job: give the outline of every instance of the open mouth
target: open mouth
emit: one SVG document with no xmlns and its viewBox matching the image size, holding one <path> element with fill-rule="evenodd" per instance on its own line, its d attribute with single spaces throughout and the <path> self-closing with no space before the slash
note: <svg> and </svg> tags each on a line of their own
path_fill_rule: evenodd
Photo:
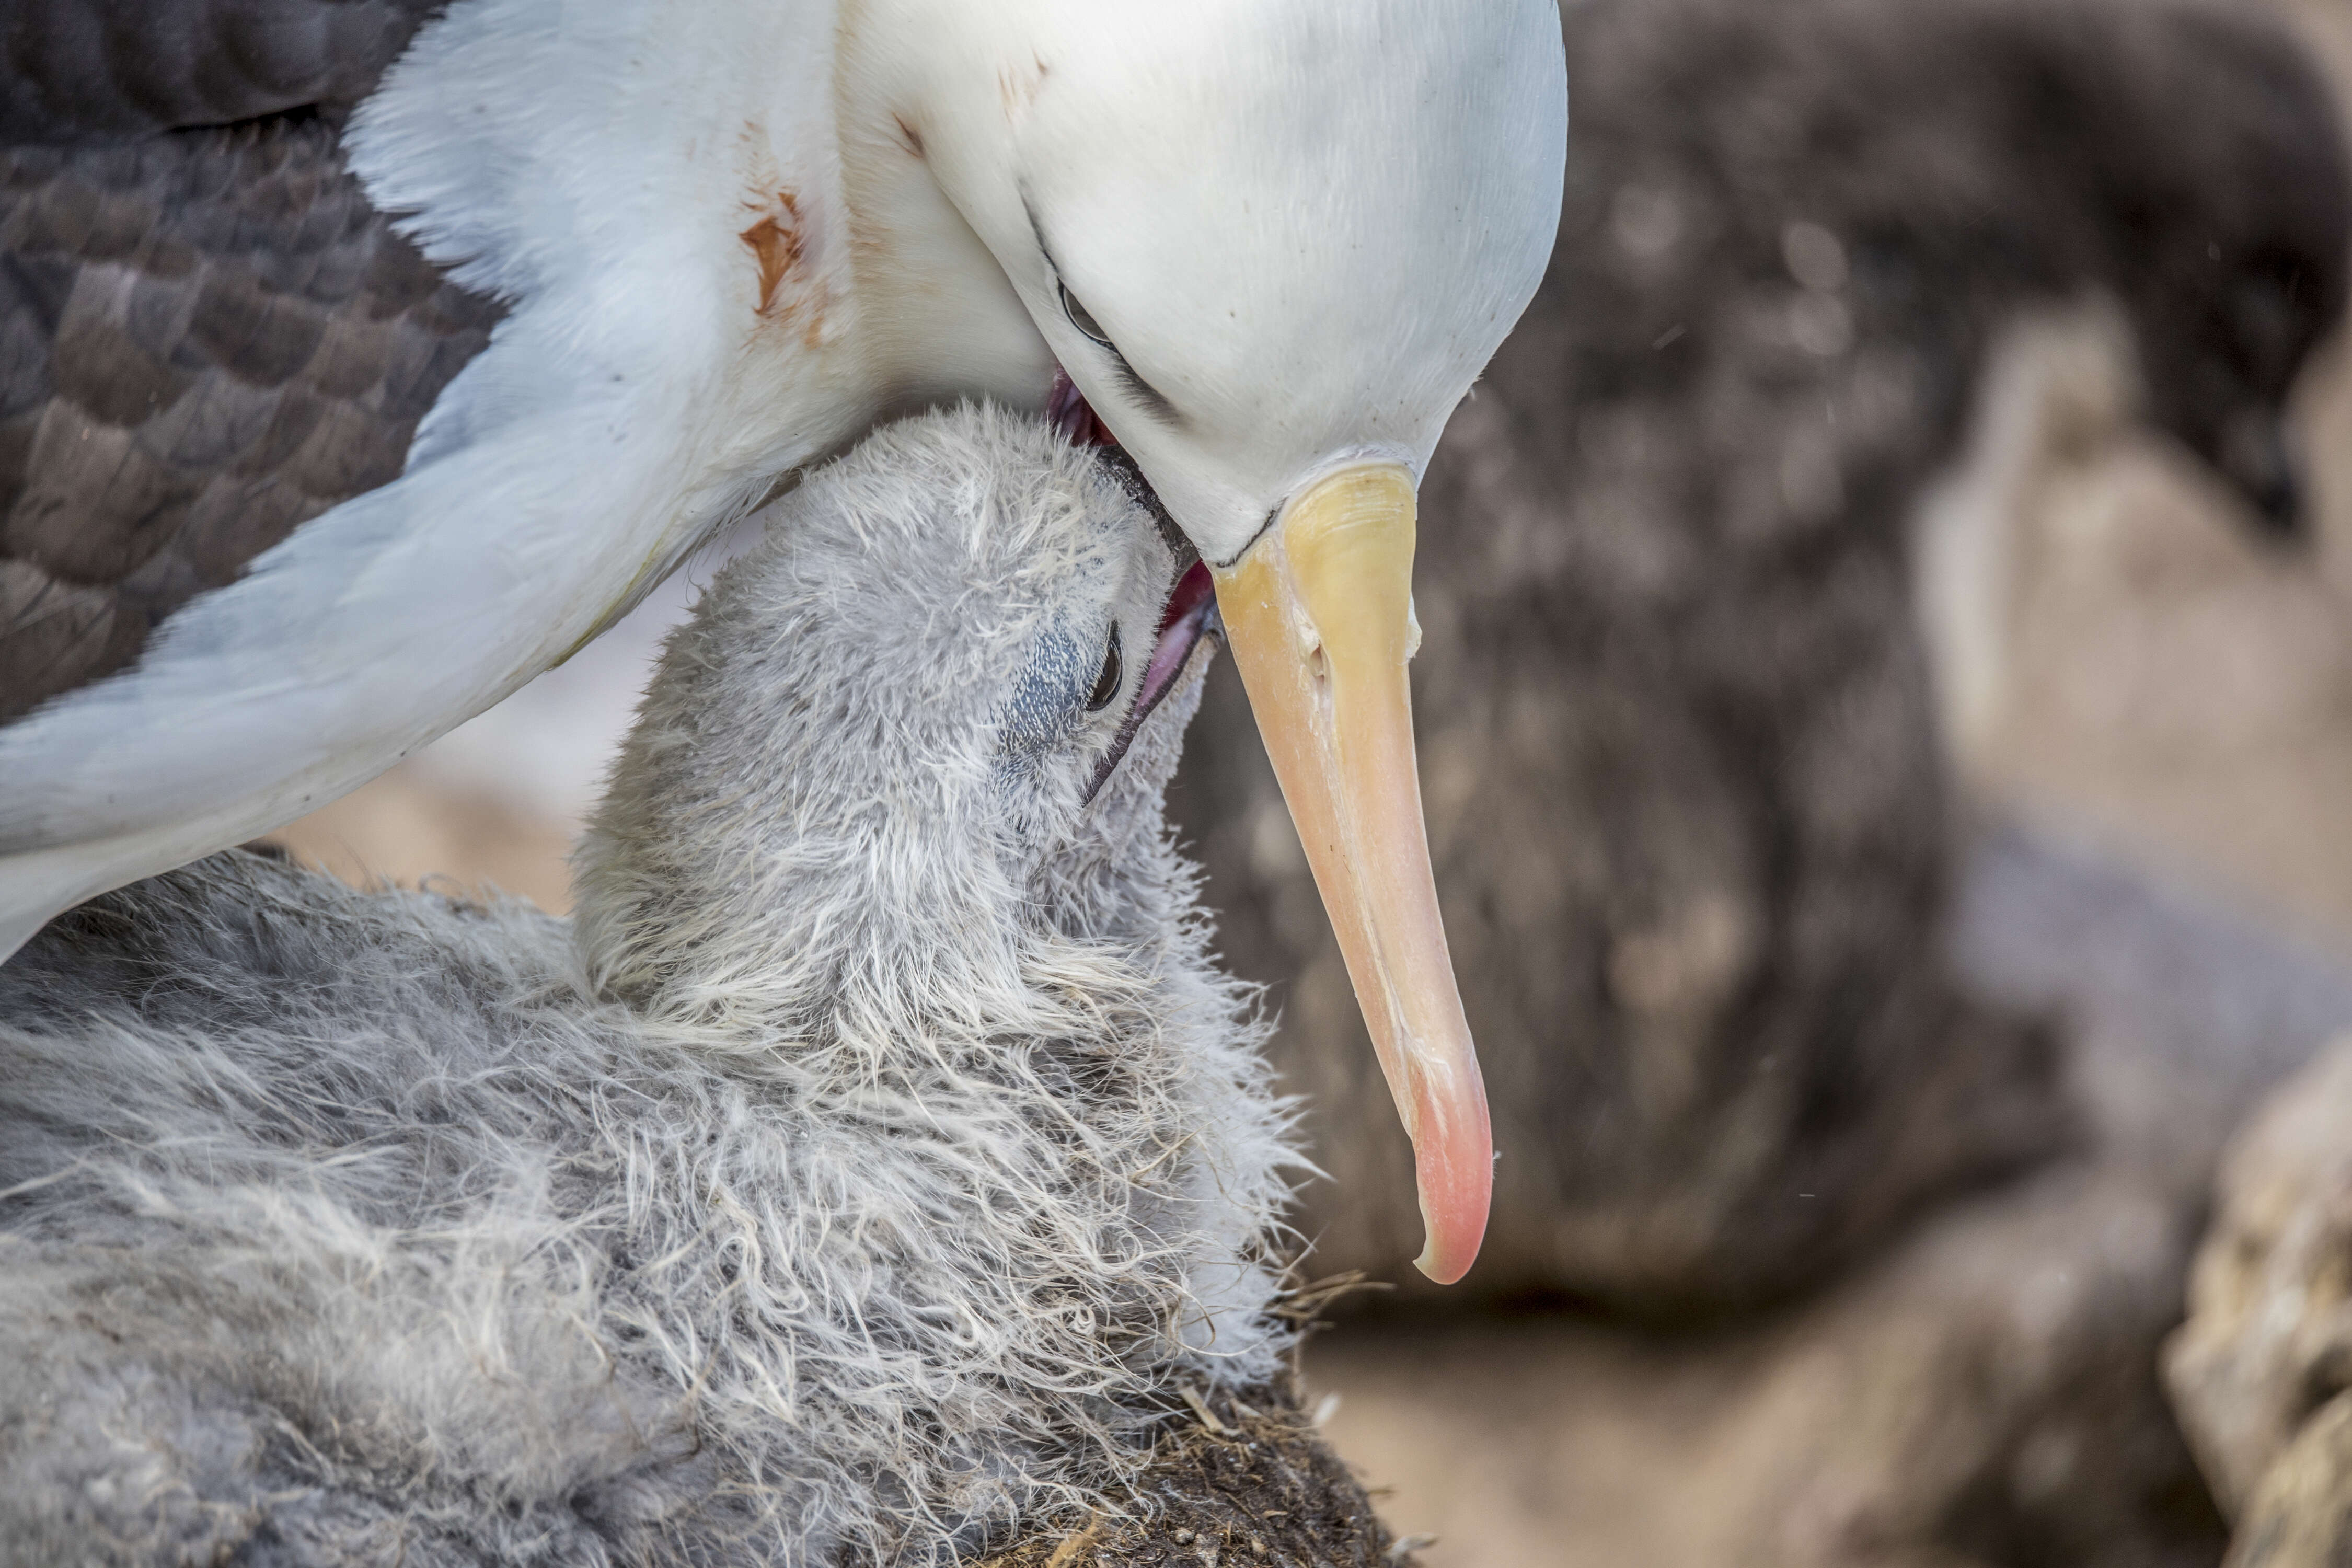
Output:
<svg viewBox="0 0 2352 1568">
<path fill-rule="evenodd" d="M 1133 703 L 1084 795 L 1090 801 L 1125 755 L 1139 728 L 1172 688 L 1202 637 L 1220 630 L 1213 581 L 1204 563 L 1195 558 L 1179 578 L 1163 612 L 1158 637 Z"/>
<path fill-rule="evenodd" d="M 1195 555 L 1179 576 L 1163 613 L 1158 637 L 1133 704 L 1087 789 L 1084 798 L 1091 800 L 1127 752 L 1137 731 L 1171 688 L 1202 637 L 1220 630 L 1213 579 L 1204 563 Z M 1171 544 L 1191 554 L 1190 543 L 1177 533 L 1140 474 L 1063 369 L 1057 365 L 1048 404 L 1048 417 L 1073 444 L 1103 447 L 1124 460 L 1129 485 L 1151 506 Z"/>
</svg>

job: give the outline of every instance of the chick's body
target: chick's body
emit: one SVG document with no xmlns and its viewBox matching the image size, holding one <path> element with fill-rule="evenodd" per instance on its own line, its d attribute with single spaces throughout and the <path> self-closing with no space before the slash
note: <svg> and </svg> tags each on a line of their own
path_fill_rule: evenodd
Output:
<svg viewBox="0 0 2352 1568">
<path fill-rule="evenodd" d="M 1097 710 L 1108 632 L 1147 650 L 1177 563 L 1151 518 L 1105 467 L 1028 421 L 972 410 L 889 430 L 808 484 L 766 545 L 724 573 L 668 649 L 585 850 L 578 925 L 520 906 L 352 889 L 239 851 L 113 893 L 59 918 L 0 977 L 0 1560 L 276 1563 L 930 1562 L 982 1548 L 1009 1527 L 1117 1494 L 1181 1391 L 1265 1380 L 1285 1349 L 1265 1255 L 1287 1152 L 1249 997 L 1210 966 L 1192 884 L 1159 817 L 1203 656 L 1150 708 L 1132 657 Z M 1087 784 L 1137 710 L 1131 746 L 1091 796 Z"/>
</svg>

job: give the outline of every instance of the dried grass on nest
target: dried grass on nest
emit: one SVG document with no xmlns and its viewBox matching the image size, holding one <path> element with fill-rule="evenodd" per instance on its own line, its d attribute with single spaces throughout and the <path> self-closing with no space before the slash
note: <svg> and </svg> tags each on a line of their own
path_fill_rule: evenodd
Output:
<svg viewBox="0 0 2352 1568">
<path fill-rule="evenodd" d="M 1365 1487 L 1325 1441 L 1305 1411 L 1296 1364 L 1289 1376 L 1278 1383 L 1234 1393 L 1183 1389 L 1187 1410 L 1172 1417 L 1160 1451 L 1138 1480 L 1134 1510 L 1124 1517 L 1098 1517 L 1075 1531 L 1044 1531 L 971 1564 L 971 1568 L 1411 1568 L 1410 1542 L 1400 1543 L 1380 1521 Z M 1311 1334 L 1328 1303 L 1354 1290 L 1385 1289 L 1353 1273 L 1293 1289 L 1276 1310 Z"/>
</svg>

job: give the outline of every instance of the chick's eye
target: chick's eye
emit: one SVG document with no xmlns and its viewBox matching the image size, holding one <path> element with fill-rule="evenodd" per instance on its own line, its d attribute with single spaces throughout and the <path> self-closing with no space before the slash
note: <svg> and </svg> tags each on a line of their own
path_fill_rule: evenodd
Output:
<svg viewBox="0 0 2352 1568">
<path fill-rule="evenodd" d="M 1112 346 L 1107 333 L 1065 284 L 1056 279 L 1060 301 L 1069 320 L 1086 336 L 1107 349 Z"/>
<path fill-rule="evenodd" d="M 1120 689 L 1122 670 L 1118 628 L 1113 626 L 1101 668 L 1087 705 L 1087 710 L 1090 712 L 1100 711 L 1115 698 Z"/>
</svg>

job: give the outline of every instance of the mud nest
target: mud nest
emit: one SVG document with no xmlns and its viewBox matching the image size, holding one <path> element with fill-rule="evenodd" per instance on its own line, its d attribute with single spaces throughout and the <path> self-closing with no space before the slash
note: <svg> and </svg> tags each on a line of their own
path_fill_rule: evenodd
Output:
<svg viewBox="0 0 2352 1568">
<path fill-rule="evenodd" d="M 1139 1480 L 1136 1502 L 1126 1517 L 1099 1517 L 1074 1531 L 1041 1531 L 972 1564 L 972 1568 L 1139 1568 L 1163 1564 L 1197 1568 L 1380 1568 L 1412 1563 L 1409 1542 L 1397 1542 L 1378 1520 L 1366 1489 L 1316 1431 L 1291 1383 L 1230 1394 L 1187 1394 L 1191 1413 L 1173 1422 L 1159 1453 Z"/>
</svg>

